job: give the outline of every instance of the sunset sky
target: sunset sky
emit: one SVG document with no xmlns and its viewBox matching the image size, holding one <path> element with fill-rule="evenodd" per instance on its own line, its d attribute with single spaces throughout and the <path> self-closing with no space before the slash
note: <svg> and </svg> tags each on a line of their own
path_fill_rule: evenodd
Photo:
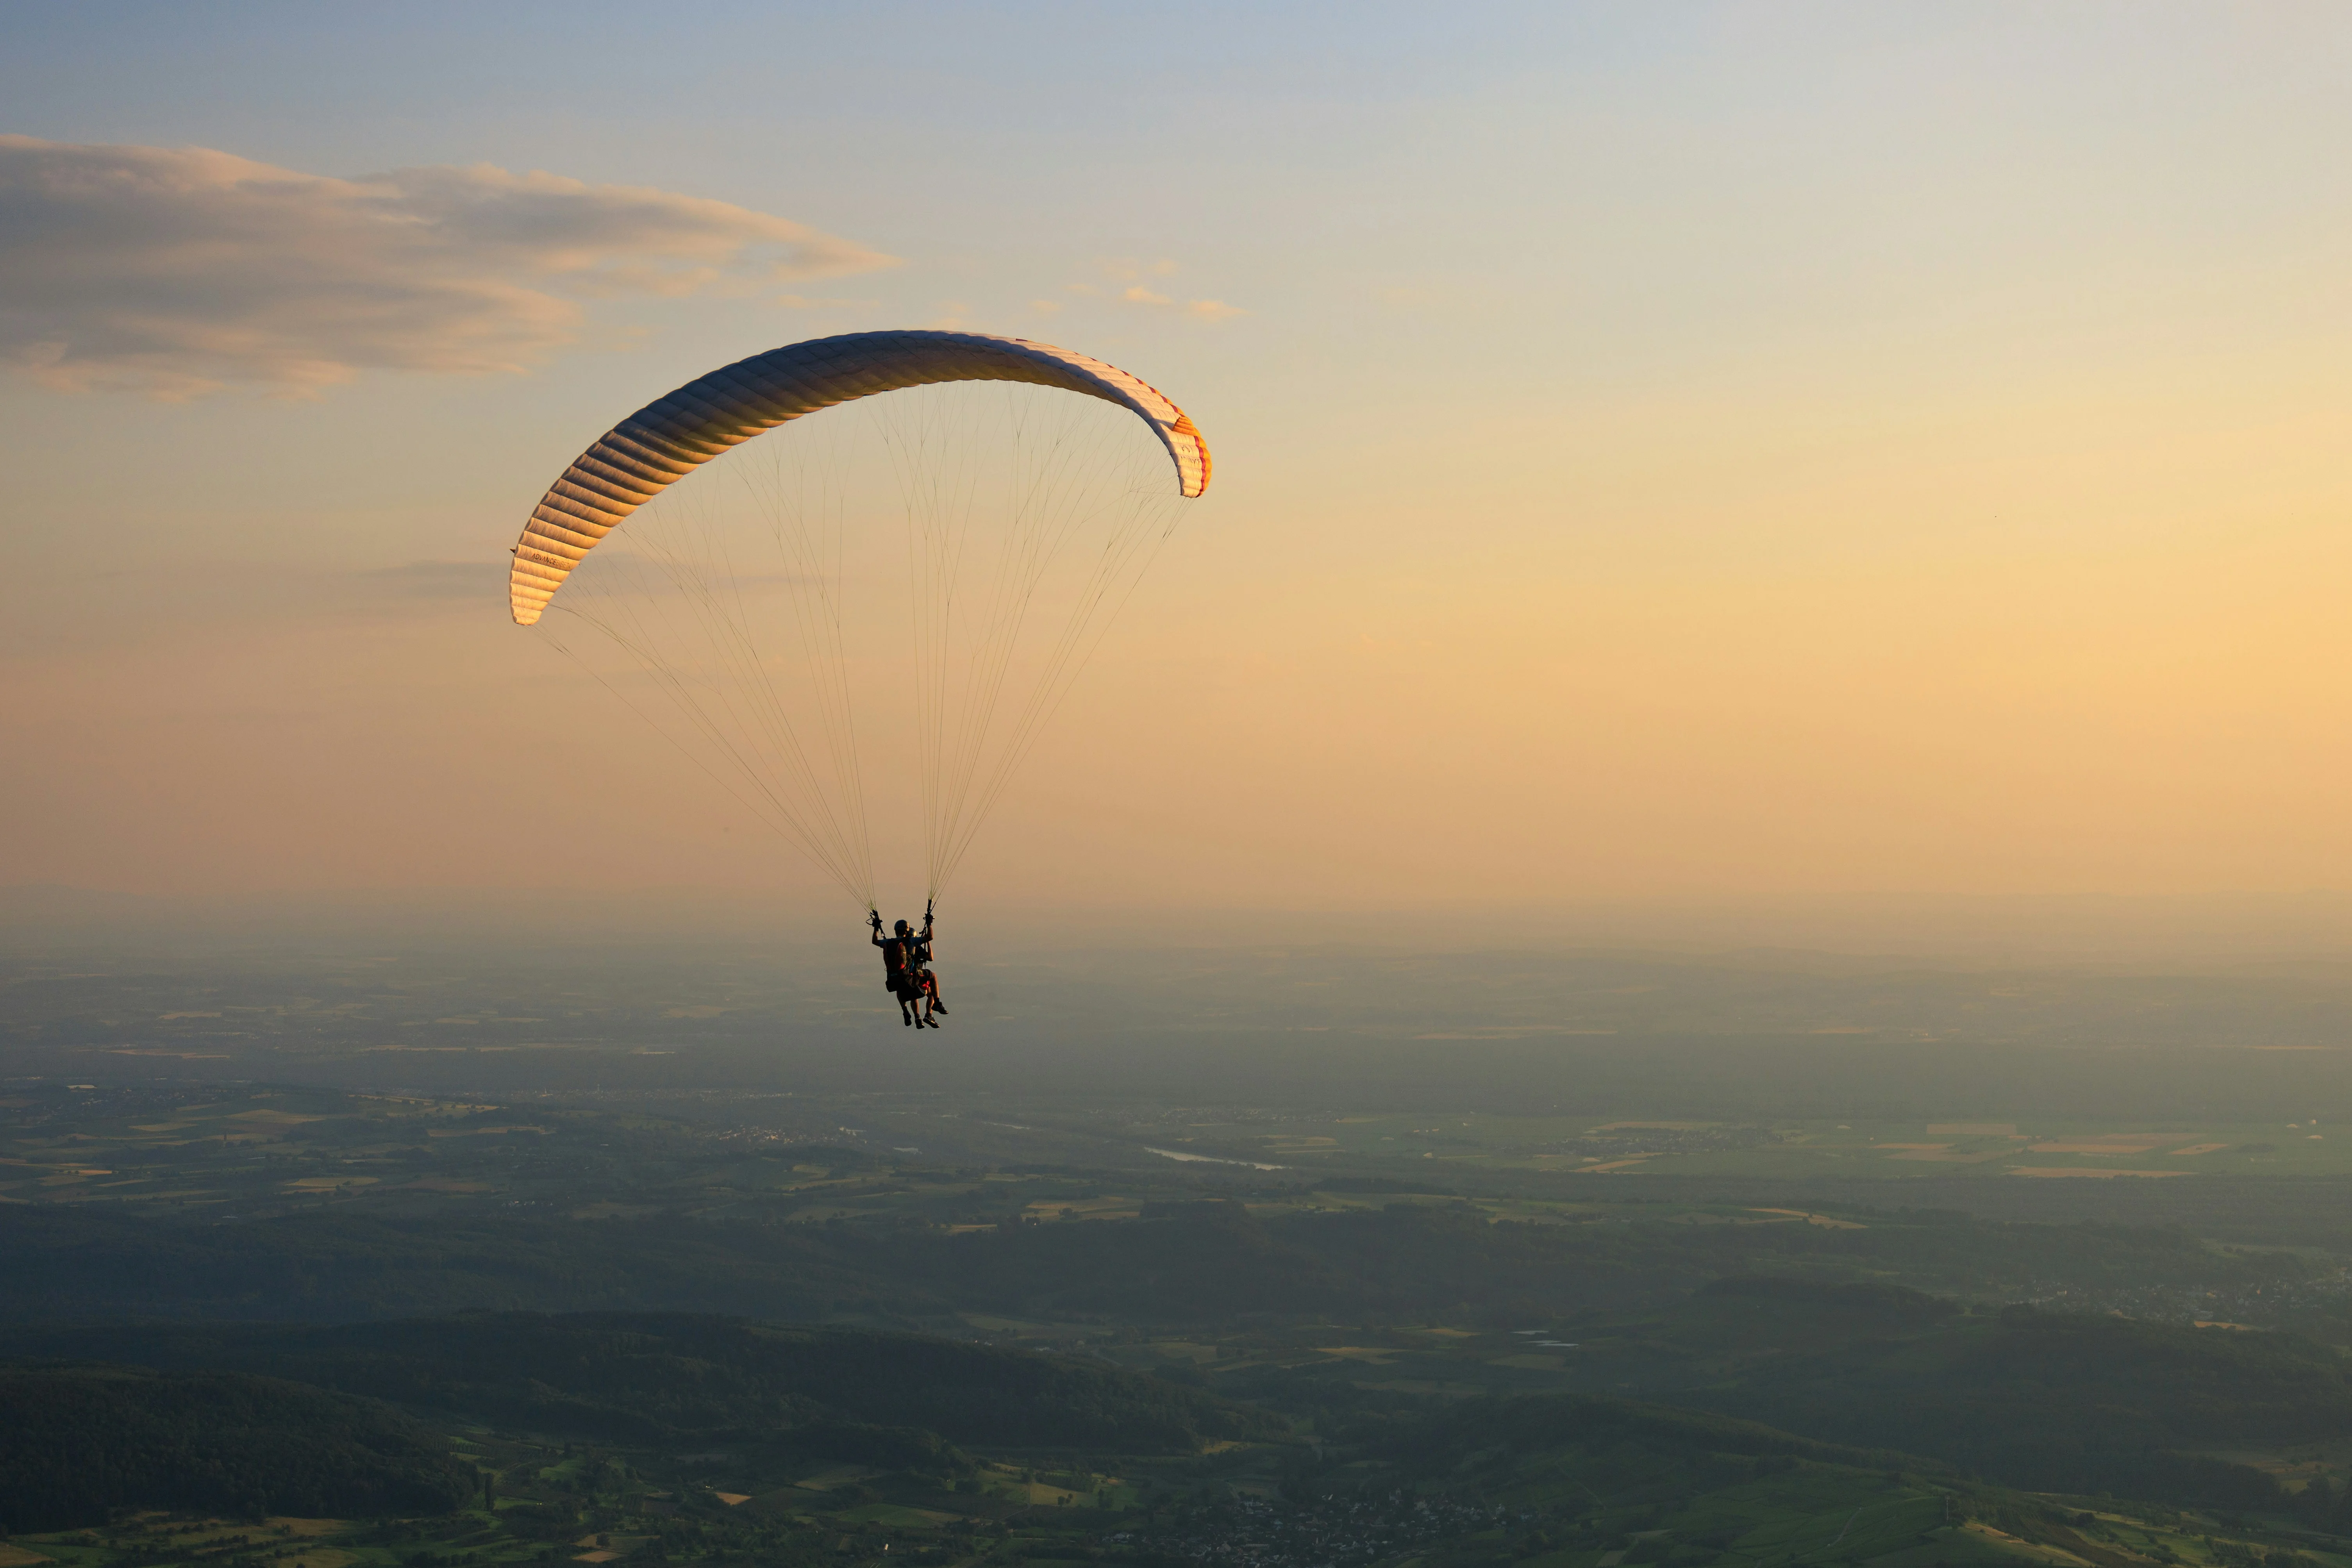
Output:
<svg viewBox="0 0 2352 1568">
<path fill-rule="evenodd" d="M 1626 4 L 1599 5 L 16 6 L 0 74 L 0 426 L 10 480 L 0 519 L 0 881 L 178 894 L 492 888 L 832 890 L 507 618 L 506 551 L 548 481 L 617 417 L 714 365 L 795 340 L 876 327 L 951 325 L 1055 342 L 1130 369 L 1181 403 L 1214 447 L 1218 470 L 963 872 L 972 903 L 1333 909 L 1845 894 L 2216 894 L 2352 887 L 2352 10 L 2340 4 Z M 518 819 L 533 802 L 563 857 L 518 856 Z"/>
</svg>

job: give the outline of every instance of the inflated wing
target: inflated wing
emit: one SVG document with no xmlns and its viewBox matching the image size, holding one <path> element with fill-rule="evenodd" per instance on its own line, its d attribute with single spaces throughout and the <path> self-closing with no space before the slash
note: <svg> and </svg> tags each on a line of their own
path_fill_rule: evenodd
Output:
<svg viewBox="0 0 2352 1568">
<path fill-rule="evenodd" d="M 690 383 L 629 416 L 582 454 L 541 500 L 516 548 L 510 579 L 510 607 L 517 624 L 532 625 L 578 562 L 618 523 L 691 469 L 761 432 L 825 407 L 872 395 L 931 384 L 981 380 L 1025 382 L 1085 394 L 1129 407 L 1152 427 L 1172 458 L 1182 496 L 1199 497 L 1212 472 L 1209 450 L 1183 412 L 1150 385 L 1113 366 L 1073 352 L 1025 340 L 946 331 L 888 331 L 849 334 L 789 345 L 736 363 Z"/>
</svg>

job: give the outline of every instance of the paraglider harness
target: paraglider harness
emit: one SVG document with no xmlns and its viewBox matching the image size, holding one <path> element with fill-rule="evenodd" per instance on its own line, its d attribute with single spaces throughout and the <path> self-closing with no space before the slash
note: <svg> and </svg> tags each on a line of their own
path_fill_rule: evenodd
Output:
<svg viewBox="0 0 2352 1568">
<path fill-rule="evenodd" d="M 882 948 L 886 968 L 886 990 L 911 1003 L 932 992 L 935 983 L 927 963 L 934 919 L 932 904 L 927 900 L 924 926 L 919 935 L 905 930 L 905 921 L 898 922 L 902 933 L 885 938 L 879 910 L 869 910 L 869 920 L 877 944 Z"/>
</svg>

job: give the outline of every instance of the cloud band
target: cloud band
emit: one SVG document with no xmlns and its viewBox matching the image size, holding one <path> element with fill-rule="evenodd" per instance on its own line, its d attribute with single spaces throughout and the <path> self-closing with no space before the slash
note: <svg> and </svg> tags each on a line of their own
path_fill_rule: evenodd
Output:
<svg viewBox="0 0 2352 1568">
<path fill-rule="evenodd" d="M 525 370 L 579 335 L 584 298 L 744 291 L 891 266 L 891 258 L 789 220 L 710 199 L 484 166 L 414 168 L 350 180 L 309 174 L 206 149 L 68 144 L 0 135 L 0 358 L 58 391 L 126 389 L 180 399 L 242 383 L 299 395 L 375 369 L 480 374 Z"/>
</svg>

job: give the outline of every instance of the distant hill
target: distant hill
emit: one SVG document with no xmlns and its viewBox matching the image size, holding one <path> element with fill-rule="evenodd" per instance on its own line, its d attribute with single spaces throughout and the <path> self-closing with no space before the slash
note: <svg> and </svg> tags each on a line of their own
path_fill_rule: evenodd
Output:
<svg viewBox="0 0 2352 1568">
<path fill-rule="evenodd" d="M 507 1427 L 637 1441 L 733 1434 L 898 1453 L 905 1465 L 926 1433 L 951 1443 L 1024 1447 L 1079 1447 L 1129 1453 L 1186 1453 L 1209 1441 L 1262 1436 L 1283 1429 L 1280 1419 L 1189 1387 L 1095 1362 L 906 1334 L 822 1328 L 781 1328 L 709 1315 L 472 1313 L 453 1317 L 325 1327 L 278 1325 L 151 1326 L 0 1331 L 0 1354 L 91 1358 L 185 1371 L 269 1371 L 330 1388 L 458 1414 Z"/>
<path fill-rule="evenodd" d="M 0 1523 L 19 1533 L 102 1523 L 116 1510 L 159 1509 L 228 1516 L 278 1514 L 344 1517 L 443 1512 L 462 1503 L 475 1489 L 472 1468 L 451 1456 L 446 1442 L 382 1404 L 270 1378 L 233 1373 L 162 1374 L 121 1366 L 0 1371 Z"/>
<path fill-rule="evenodd" d="M 1706 1454 L 1793 1458 L 1860 1468 L 1943 1472 L 1947 1468 L 1935 1459 L 1891 1449 L 1866 1449 L 1820 1441 L 1759 1423 L 1706 1412 L 1613 1397 L 1576 1394 L 1534 1394 L 1464 1399 L 1425 1417 L 1396 1423 L 1388 1432 L 1366 1434 L 1368 1449 L 1412 1468 L 1457 1466 L 1464 1455 L 1504 1449 L 1518 1455 L 1569 1447 L 1608 1451 L 1622 1468 L 1633 1458 L 1626 1450 L 1682 1458 Z"/>
<path fill-rule="evenodd" d="M 415 1215 L 329 1211 L 227 1224 L 148 1219 L 91 1206 L 0 1205 L 0 1322 L 121 1317 L 335 1321 L 489 1310 L 727 1312 L 772 1320 L 918 1318 L 960 1310 L 1112 1318 L 1132 1323 L 1221 1324 L 1245 1313 L 1349 1321 L 1518 1324 L 1567 1312 L 1663 1305 L 1726 1275 L 1797 1268 L 1848 1274 L 1870 1270 L 1977 1293 L 2096 1262 L 2107 1276 L 2143 1283 L 2212 1277 L 2212 1255 L 2187 1233 L 2082 1226 L 1989 1225 L 1942 1215 L 1840 1232 L 1810 1226 L 1579 1226 L 1495 1224 L 1471 1207 L 1402 1203 L 1363 1212 L 1257 1217 L 1234 1202 L 1158 1205 L 1147 1219 L 944 1232 L 811 1225 L 719 1226 L 668 1215 L 587 1223 L 473 1211 Z"/>
<path fill-rule="evenodd" d="M 294 1215 L 248 1223 L 180 1225 L 97 1210 L 0 1205 L 0 1321 L 62 1321 L 112 1317 L 320 1321 L 430 1315 L 462 1310 L 688 1310 L 812 1320 L 882 1295 L 919 1311 L 928 1304 L 919 1292 L 895 1291 L 861 1263 L 873 1243 L 823 1236 L 823 1227 L 728 1228 L 661 1221 L 521 1220 L 468 1214 L 428 1218 L 335 1214 Z"/>
<path fill-rule="evenodd" d="M 1939 1300 L 1895 1287 L 1836 1287 L 1799 1280 L 1725 1279 L 1623 1338 L 1586 1337 L 1596 1378 L 1612 1364 L 1633 1373 L 1637 1392 L 1762 1421 L 1831 1442 L 1917 1450 L 2012 1485 L 2058 1491 L 2191 1499 L 2236 1509 L 2278 1506 L 2283 1494 L 2266 1473 L 2206 1457 L 2200 1449 L 2332 1440 L 2352 1427 L 2352 1373 L 2335 1351 L 2290 1334 L 2205 1330 L 2109 1316 L 2048 1312 L 2021 1306 L 1971 1316 Z"/>
</svg>

